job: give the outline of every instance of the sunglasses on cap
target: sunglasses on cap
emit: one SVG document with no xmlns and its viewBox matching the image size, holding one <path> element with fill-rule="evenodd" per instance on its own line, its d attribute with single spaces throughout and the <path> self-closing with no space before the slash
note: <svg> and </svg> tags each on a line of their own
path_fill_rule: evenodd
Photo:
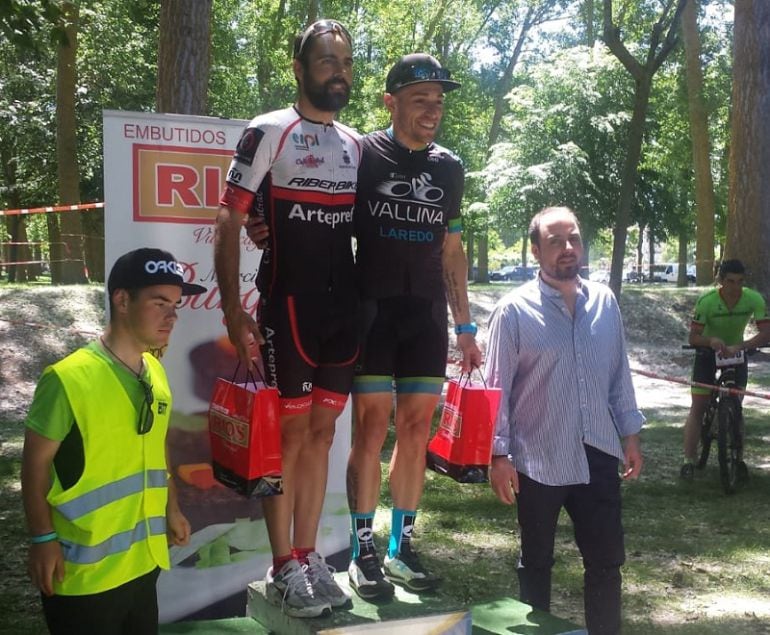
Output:
<svg viewBox="0 0 770 635">
<path fill-rule="evenodd" d="M 447 80 L 451 78 L 451 72 L 445 68 L 437 68 L 431 64 L 426 62 L 422 63 L 411 64 L 402 70 L 403 76 L 408 78 L 412 81 L 417 80 L 427 81 L 440 80 Z"/>
<path fill-rule="evenodd" d="M 294 58 L 301 58 L 305 47 L 308 41 L 312 38 L 331 33 L 339 33 L 348 43 L 352 48 L 352 37 L 345 27 L 337 21 L 332 19 L 324 19 L 311 24 L 303 33 L 297 44 L 295 44 Z"/>
<path fill-rule="evenodd" d="M 451 72 L 446 68 L 442 67 L 438 61 L 430 55 L 418 53 L 404 56 L 391 68 L 386 78 L 386 92 L 392 94 L 404 87 L 414 84 L 428 82 L 438 82 L 446 93 L 462 86 L 459 82 L 451 79 Z"/>
</svg>

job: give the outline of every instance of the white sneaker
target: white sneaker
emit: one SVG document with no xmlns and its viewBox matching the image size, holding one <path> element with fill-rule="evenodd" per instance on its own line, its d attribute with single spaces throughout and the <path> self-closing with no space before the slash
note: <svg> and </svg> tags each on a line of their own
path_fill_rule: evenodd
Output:
<svg viewBox="0 0 770 635">
<path fill-rule="evenodd" d="M 421 563 L 417 553 L 408 545 L 392 558 L 386 556 L 384 560 L 384 574 L 390 581 L 398 583 L 415 592 L 429 591 L 434 589 L 440 582 L 440 578 L 427 571 Z"/>
<path fill-rule="evenodd" d="M 287 616 L 298 617 L 308 618 L 325 616 L 331 614 L 331 606 L 327 600 L 315 594 L 307 572 L 308 567 L 300 564 L 297 560 L 292 559 L 283 566 L 278 572 L 274 574 L 272 566 L 268 569 L 265 580 L 266 584 L 266 598 L 270 603 L 280 607 Z"/>
<path fill-rule="evenodd" d="M 348 574 L 351 587 L 357 592 L 360 597 L 368 601 L 389 600 L 393 597 L 395 590 L 393 584 L 386 580 L 380 566 L 378 557 L 374 552 L 351 560 L 348 570 Z"/>
</svg>

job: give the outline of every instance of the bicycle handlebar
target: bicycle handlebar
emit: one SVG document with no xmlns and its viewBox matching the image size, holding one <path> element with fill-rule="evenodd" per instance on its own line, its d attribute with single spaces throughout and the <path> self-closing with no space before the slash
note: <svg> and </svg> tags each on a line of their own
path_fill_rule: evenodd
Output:
<svg viewBox="0 0 770 635">
<path fill-rule="evenodd" d="M 701 346 L 693 346 L 688 344 L 686 345 L 682 345 L 682 349 L 687 350 L 705 351 L 712 352 L 716 352 L 713 348 Z M 743 352 L 747 355 L 753 355 L 760 352 L 764 350 L 770 350 L 770 346 L 761 346 L 749 349 L 745 349 Z"/>
</svg>

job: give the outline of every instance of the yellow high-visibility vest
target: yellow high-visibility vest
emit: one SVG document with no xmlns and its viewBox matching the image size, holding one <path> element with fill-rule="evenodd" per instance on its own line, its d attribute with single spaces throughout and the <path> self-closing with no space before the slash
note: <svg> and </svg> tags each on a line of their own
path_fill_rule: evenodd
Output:
<svg viewBox="0 0 770 635">
<path fill-rule="evenodd" d="M 144 435 L 138 434 L 138 413 L 109 362 L 93 351 L 83 348 L 55 364 L 54 368 L 66 393 L 82 437 L 84 456 L 84 471 L 74 486 L 64 490 L 55 473 L 47 499 L 52 508 L 52 520 L 64 552 L 65 574 L 63 583 L 54 582 L 54 593 L 64 595 L 80 595 L 97 593 L 117 587 L 158 567 L 168 569 L 170 565 L 166 535 L 167 473 L 165 443 L 172 402 L 165 371 L 158 360 L 146 352 L 144 358 L 153 395 L 153 427 Z"/>
</svg>

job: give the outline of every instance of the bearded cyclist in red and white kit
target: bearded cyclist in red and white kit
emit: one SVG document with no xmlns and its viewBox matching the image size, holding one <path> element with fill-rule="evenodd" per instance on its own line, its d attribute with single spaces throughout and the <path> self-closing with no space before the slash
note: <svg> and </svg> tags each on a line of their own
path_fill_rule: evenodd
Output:
<svg viewBox="0 0 770 635">
<path fill-rule="evenodd" d="M 353 206 L 360 155 L 359 134 L 334 120 L 337 112 L 348 103 L 352 80 L 352 40 L 345 27 L 333 20 L 319 20 L 295 39 L 293 67 L 300 95 L 293 107 L 256 116 L 242 134 L 229 171 L 216 223 L 215 265 L 229 337 L 243 362 L 251 364 L 249 345 L 259 341 L 268 382 L 280 390 L 283 494 L 263 499 L 263 506 L 274 562 L 266 574 L 266 598 L 293 617 L 318 617 L 348 603 L 351 597 L 336 584 L 315 544 L 327 484 L 328 455 L 333 439 L 336 419 L 342 411 L 351 388 L 358 347 L 355 322 L 358 302 L 352 250 Z M 242 308 L 239 289 L 240 233 L 249 215 L 263 217 L 270 234 L 261 262 L 256 283 L 260 292 L 259 324 Z"/>
</svg>

